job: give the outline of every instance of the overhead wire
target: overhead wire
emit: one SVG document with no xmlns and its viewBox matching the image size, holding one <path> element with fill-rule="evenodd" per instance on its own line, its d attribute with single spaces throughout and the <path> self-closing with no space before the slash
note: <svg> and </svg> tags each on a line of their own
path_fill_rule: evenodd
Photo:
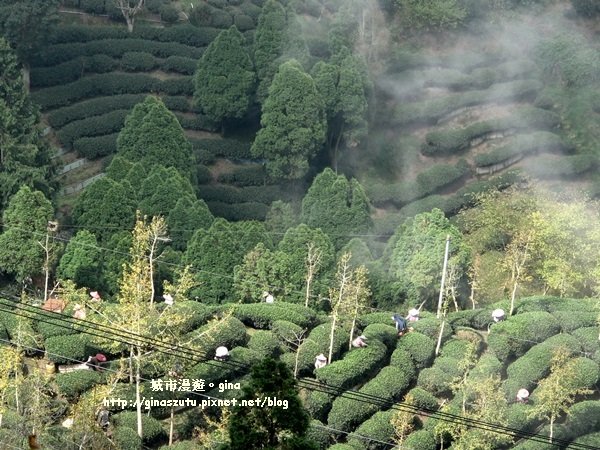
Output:
<svg viewBox="0 0 600 450">
<path fill-rule="evenodd" d="M 513 437 L 530 439 L 536 441 L 543 442 L 547 442 L 548 436 L 525 432 L 516 428 L 505 427 L 494 424 L 444 412 L 414 407 L 404 404 L 398 404 L 387 399 L 354 391 L 347 391 L 338 386 L 326 385 L 316 381 L 313 382 L 306 379 L 298 380 L 298 385 L 309 389 L 316 390 L 330 394 L 336 394 L 348 398 L 359 401 L 367 402 L 380 407 L 386 407 L 403 411 L 408 411 L 418 414 L 425 414 L 436 419 L 456 423 L 462 423 L 468 426 L 509 435 Z M 218 363 L 249 369 L 250 366 L 232 361 L 215 361 Z M 567 445 L 571 444 L 571 448 L 595 448 L 593 447 L 574 447 L 573 444 L 565 441 L 561 443 Z M 205 360 L 192 360 L 196 362 L 210 362 Z M 554 442 L 561 444 L 560 440 L 555 439 Z M 9 309 L 4 311 L 11 313 Z"/>
</svg>

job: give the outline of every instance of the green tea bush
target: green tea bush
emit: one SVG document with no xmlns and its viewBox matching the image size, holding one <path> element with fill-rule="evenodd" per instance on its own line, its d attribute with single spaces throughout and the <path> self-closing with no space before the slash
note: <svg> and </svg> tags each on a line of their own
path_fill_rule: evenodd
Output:
<svg viewBox="0 0 600 450">
<path fill-rule="evenodd" d="M 164 60 L 161 66 L 162 70 L 169 72 L 174 72 L 190 76 L 194 74 L 197 66 L 197 60 L 193 58 L 184 57 L 180 56 L 170 56 Z"/>
<path fill-rule="evenodd" d="M 450 129 L 438 131 L 433 131 L 427 134 L 422 149 L 423 154 L 431 156 L 441 154 L 455 153 L 468 147 L 473 139 L 478 138 L 492 132 L 504 131 L 508 130 L 534 127 L 547 129 L 555 127 L 559 122 L 559 117 L 555 114 L 546 110 L 530 107 L 523 107 L 510 116 L 503 118 L 479 122 L 470 125 L 462 129 Z M 532 141 L 528 141 L 531 145 Z"/>
<path fill-rule="evenodd" d="M 236 14 L 234 17 L 234 23 L 238 30 L 242 32 L 254 29 L 256 25 L 254 21 L 250 16 L 243 14 Z"/>
<path fill-rule="evenodd" d="M 417 369 L 421 369 L 427 367 L 433 359 L 436 345 L 435 341 L 429 337 L 415 331 L 413 331 L 400 338 L 397 344 L 397 349 L 403 349 L 410 355 Z"/>
<path fill-rule="evenodd" d="M 579 328 L 592 327 L 597 324 L 596 317 L 585 311 L 556 311 L 551 313 L 559 322 L 562 332 L 571 333 Z"/>
<path fill-rule="evenodd" d="M 122 55 L 120 65 L 122 70 L 129 72 L 143 72 L 152 71 L 158 64 L 154 56 L 149 53 L 145 52 L 127 52 Z"/>
<path fill-rule="evenodd" d="M 263 203 L 268 203 L 280 199 L 288 199 L 289 195 L 283 186 L 276 185 L 264 186 L 249 186 L 241 188 L 224 185 L 213 185 L 209 186 L 204 186 L 199 189 L 199 197 L 206 201 L 216 201 L 231 204 L 249 202 L 251 201 Z"/>
<path fill-rule="evenodd" d="M 64 146 L 69 147 L 73 146 L 74 141 L 82 137 L 86 137 L 102 135 L 119 132 L 122 128 L 126 117 L 130 112 L 130 110 L 115 110 L 99 116 L 94 116 L 69 123 L 57 132 L 57 137 Z"/>
<path fill-rule="evenodd" d="M 452 358 L 461 359 L 466 353 L 470 343 L 466 340 L 451 338 L 442 346 L 440 354 L 443 357 L 448 357 Z"/>
<path fill-rule="evenodd" d="M 99 96 L 126 94 L 136 94 L 155 91 L 160 84 L 160 81 L 148 75 L 140 74 L 125 74 L 109 73 L 93 75 L 65 85 L 49 88 L 42 89 L 32 93 L 32 100 L 40 105 L 43 110 L 51 109 L 63 106 L 69 105 L 79 100 Z"/>
<path fill-rule="evenodd" d="M 507 378 L 503 385 L 508 399 L 513 399 L 519 389 L 524 388 L 532 391 L 537 382 L 548 375 L 554 350 L 558 347 L 563 346 L 574 351 L 578 351 L 580 347 L 576 339 L 569 335 L 560 334 L 547 339 L 543 342 L 532 347 L 522 356 L 507 367 Z"/>
<path fill-rule="evenodd" d="M 461 376 L 462 372 L 459 367 L 460 359 L 448 357 L 438 357 L 435 361 L 432 367 L 422 369 L 419 374 L 417 384 L 418 386 L 435 395 L 440 395 L 448 393 L 451 391 L 451 386 L 457 377 Z"/>
<path fill-rule="evenodd" d="M 306 438 L 310 443 L 316 444 L 317 448 L 323 450 L 328 448 L 329 440 L 329 430 L 323 428 L 324 424 L 318 420 L 312 419 L 306 432 Z"/>
<path fill-rule="evenodd" d="M 248 343 L 248 348 L 257 352 L 265 357 L 278 357 L 282 351 L 280 343 L 275 334 L 267 330 L 256 330 L 251 336 Z"/>
<path fill-rule="evenodd" d="M 176 23 L 179 19 L 179 9 L 171 4 L 166 4 L 161 7 L 160 11 L 160 15 L 161 21 L 166 22 L 164 23 L 172 24 Z"/>
<path fill-rule="evenodd" d="M 556 319 L 550 314 L 546 312 L 540 311 L 519 314 L 509 317 L 504 321 L 493 325 L 490 330 L 488 341 L 489 347 L 500 360 L 506 360 L 512 356 L 518 357 L 524 354 L 534 343 L 543 341 L 556 334 L 560 331 L 560 325 Z"/>
<path fill-rule="evenodd" d="M 105 0 L 80 0 L 79 5 L 80 8 L 87 13 L 94 14 L 104 14 L 106 11 L 105 4 Z"/>
<path fill-rule="evenodd" d="M 264 186 L 268 179 L 268 175 L 265 167 L 261 163 L 256 165 L 237 167 L 231 172 L 220 174 L 217 179 L 220 183 L 229 184 L 237 186 Z"/>
<path fill-rule="evenodd" d="M 356 450 L 352 446 L 348 444 L 338 443 L 339 444 L 335 444 L 327 449 L 330 450 Z"/>
<path fill-rule="evenodd" d="M 137 431 L 131 428 L 127 427 L 115 427 L 113 434 L 113 440 L 118 448 L 136 450 L 142 450 L 142 439 L 138 436 Z"/>
<path fill-rule="evenodd" d="M 396 313 L 392 312 L 376 312 L 362 315 L 361 315 L 359 320 L 361 325 L 365 327 L 375 323 L 379 324 L 394 325 L 394 321 L 390 318 Z"/>
<path fill-rule="evenodd" d="M 464 160 L 462 162 L 454 166 L 445 164 L 437 164 L 430 167 L 426 170 L 418 174 L 416 180 L 421 192 L 428 194 L 432 193 L 443 187 L 455 182 L 464 176 L 468 171 L 468 166 Z"/>
<path fill-rule="evenodd" d="M 574 388 L 590 389 L 594 388 L 598 381 L 600 374 L 600 368 L 596 362 L 584 357 L 579 357 L 574 360 L 576 376 L 574 383 Z"/>
<path fill-rule="evenodd" d="M 154 442 L 163 437 L 164 437 L 165 433 L 160 421 L 143 413 L 142 418 L 143 434 L 142 439 L 143 443 L 148 444 Z M 116 427 L 127 427 L 137 431 L 137 419 L 135 411 L 124 411 L 113 416 L 112 421 Z"/>
<path fill-rule="evenodd" d="M 193 77 L 189 76 L 183 76 L 176 78 L 171 78 L 160 81 L 159 87 L 160 91 L 168 95 L 179 95 L 192 96 L 194 91 Z"/>
<path fill-rule="evenodd" d="M 248 159 L 252 158 L 250 151 L 252 142 L 235 140 L 236 139 L 194 139 L 196 140 L 191 140 L 194 151 L 201 149 L 207 150 L 215 156 L 223 157 L 234 160 L 239 159 Z"/>
<path fill-rule="evenodd" d="M 374 323 L 368 326 L 364 329 L 362 333 L 367 337 L 367 343 L 372 339 L 378 340 L 384 343 L 388 349 L 394 349 L 396 345 L 398 339 L 397 332 L 394 326 Z"/>
<path fill-rule="evenodd" d="M 400 399 L 402 395 L 406 391 L 415 375 L 414 371 L 404 370 L 398 367 L 388 367 L 383 368 L 376 377 L 366 383 L 358 392 L 362 394 L 376 397 L 384 402 L 392 403 Z M 327 424 L 333 428 L 344 431 L 349 431 L 355 428 L 359 424 L 363 422 L 375 412 L 379 410 L 382 406 L 358 399 L 341 396 L 334 400 L 331 411 L 329 412 Z"/>
<path fill-rule="evenodd" d="M 76 330 L 69 324 L 70 316 L 62 314 L 59 316 L 54 316 L 57 318 L 53 318 L 54 315 L 47 315 L 50 317 L 43 317 L 42 320 L 33 320 L 32 322 L 35 328 L 41 335 L 44 340 L 50 337 L 57 336 L 61 336 L 75 334 Z"/>
<path fill-rule="evenodd" d="M 230 349 L 237 345 L 244 345 L 247 341 L 246 329 L 243 323 L 235 317 L 228 317 L 216 326 L 210 323 L 198 329 L 187 334 L 186 337 L 201 343 L 202 351 L 208 354 L 212 357 L 217 347 L 224 346 Z"/>
<path fill-rule="evenodd" d="M 316 322 L 316 315 L 312 309 L 298 305 L 279 301 L 271 304 L 264 303 L 242 304 L 238 304 L 234 306 L 234 315 L 243 322 L 249 326 L 260 329 L 270 328 L 275 321 L 280 320 L 286 320 L 304 328 L 308 328 Z"/>
<path fill-rule="evenodd" d="M 343 389 L 348 389 L 378 370 L 384 364 L 387 350 L 384 344 L 378 341 L 371 341 L 368 347 L 356 349 L 348 352 L 342 360 L 334 361 L 322 368 L 315 370 L 315 375 L 319 381 L 328 385 Z"/>
<path fill-rule="evenodd" d="M 166 58 L 170 56 L 182 56 L 190 58 L 197 58 L 201 57 L 203 51 L 202 49 L 174 42 L 162 42 L 143 39 L 129 38 L 127 39 L 108 39 L 94 40 L 86 42 L 68 43 L 52 45 L 45 48 L 43 52 L 37 54 L 32 65 L 35 67 L 56 65 L 76 58 L 82 56 L 92 56 L 101 54 L 109 56 L 113 58 L 121 58 L 126 52 L 146 52 L 160 58 Z"/>
<path fill-rule="evenodd" d="M 490 353 L 485 353 L 477 362 L 475 366 L 471 370 L 469 373 L 469 378 L 488 378 L 492 376 L 502 376 L 503 364 L 500 360 Z"/>
<path fill-rule="evenodd" d="M 73 142 L 73 149 L 81 156 L 90 159 L 94 159 L 116 153 L 117 149 L 117 141 L 118 133 L 108 134 L 108 135 L 89 137 L 85 137 L 77 139 Z"/>
<path fill-rule="evenodd" d="M 213 315 L 213 314 L 210 308 L 200 302 L 188 300 L 178 300 L 172 307 L 174 313 L 181 315 L 185 320 L 179 325 L 181 332 L 189 332 L 205 324 Z"/>
<path fill-rule="evenodd" d="M 48 115 L 48 121 L 51 127 L 58 129 L 73 121 L 104 114 L 114 110 L 121 110 L 130 109 L 138 103 L 142 102 L 145 96 L 138 94 L 126 94 L 122 95 L 116 95 L 96 98 L 84 101 L 52 111 Z"/>
<path fill-rule="evenodd" d="M 600 341 L 598 338 L 598 328 L 594 326 L 589 327 L 585 327 L 577 329 L 571 333 L 575 338 L 577 338 L 582 347 L 584 352 L 592 354 L 599 350 L 600 350 Z"/>
<path fill-rule="evenodd" d="M 404 442 L 404 446 L 413 450 L 437 450 L 438 447 L 436 441 L 435 437 L 432 431 L 428 430 L 417 430 L 417 431 L 410 433 L 407 437 Z"/>
<path fill-rule="evenodd" d="M 79 57 L 54 66 L 34 68 L 31 71 L 31 86 L 37 88 L 53 86 L 68 83 L 80 79 L 84 74 L 95 73 L 105 73 L 115 70 L 118 66 L 118 61 L 105 55 L 95 55 L 88 57 Z"/>
<path fill-rule="evenodd" d="M 222 217 L 230 221 L 254 220 L 259 221 L 265 221 L 270 206 L 263 203 L 253 202 L 249 202 L 232 204 L 214 201 L 207 202 L 207 205 L 214 216 L 218 217 Z"/>
<path fill-rule="evenodd" d="M 484 90 L 453 94 L 442 97 L 421 102 L 405 103 L 396 108 L 394 115 L 395 122 L 400 125 L 418 122 L 433 124 L 446 115 L 456 110 L 467 107 L 496 101 L 525 99 L 533 96 L 542 89 L 542 83 L 536 80 L 519 80 L 510 82 L 493 85 L 488 89 Z"/>
<path fill-rule="evenodd" d="M 434 317 L 427 318 L 422 318 L 418 321 L 410 324 L 414 329 L 414 330 L 431 338 L 437 341 L 438 337 L 441 327 L 441 320 Z M 444 342 L 451 337 L 453 333 L 452 326 L 447 322 L 444 327 L 442 338 L 442 342 Z"/>
<path fill-rule="evenodd" d="M 415 407 L 422 409 L 426 409 L 430 411 L 438 409 L 438 400 L 433 394 L 426 390 L 421 387 L 415 387 L 409 391 L 407 395 L 412 397 Z"/>
<path fill-rule="evenodd" d="M 578 448 L 582 448 L 583 445 L 594 448 L 600 448 L 600 432 L 595 432 L 597 433 L 592 433 L 579 437 L 573 441 L 573 445 L 569 445 L 566 450 L 573 450 Z"/>
<path fill-rule="evenodd" d="M 528 170 L 534 177 L 541 178 L 572 177 L 594 170 L 598 167 L 598 156 L 590 154 L 581 154 L 577 155 L 564 156 L 558 159 L 547 157 L 541 157 L 536 160 L 534 165 L 531 165 Z"/>
<path fill-rule="evenodd" d="M 244 1 L 239 7 L 242 12 L 247 15 L 251 17 L 255 21 L 257 21 L 263 9 L 252 2 L 248 1 Z"/>
<path fill-rule="evenodd" d="M 558 136 L 549 132 L 541 131 L 535 133 L 523 135 L 519 135 L 511 139 L 508 144 L 496 148 L 486 153 L 476 155 L 474 159 L 475 165 L 479 167 L 501 163 L 517 155 L 526 155 L 540 151 L 549 152 L 561 151 L 566 152 L 572 150 L 572 147 L 568 145 Z"/>
<path fill-rule="evenodd" d="M 295 323 L 285 320 L 277 320 L 272 322 L 271 329 L 279 339 L 280 342 L 284 344 L 297 341 L 298 337 L 303 335 L 303 328 Z"/>
<path fill-rule="evenodd" d="M 98 353 L 100 349 L 92 343 L 90 335 L 81 333 L 80 334 L 62 335 L 48 337 L 45 342 L 45 349 L 48 355 L 49 360 L 59 364 L 77 364 L 77 362 L 83 362 L 87 361 L 88 356 Z"/>
<path fill-rule="evenodd" d="M 61 393 L 71 402 L 75 401 L 81 394 L 102 381 L 103 376 L 102 373 L 92 370 L 78 370 L 67 373 L 57 373 L 55 376 L 55 381 L 58 386 Z"/>
<path fill-rule="evenodd" d="M 310 390 L 306 398 L 305 407 L 309 413 L 311 417 L 315 418 L 321 421 L 325 421 L 330 410 L 334 399 L 333 395 L 320 391 L 314 390 Z"/>
<path fill-rule="evenodd" d="M 378 445 L 376 441 L 383 442 L 390 442 L 394 436 L 394 429 L 391 423 L 392 418 L 396 412 L 395 410 L 389 410 L 387 411 L 379 411 L 365 421 L 355 430 L 355 434 L 350 434 L 348 438 L 348 443 L 355 449 L 374 449 L 372 450 L 383 448 L 383 444 Z"/>
<path fill-rule="evenodd" d="M 199 185 L 209 183 L 213 181 L 213 177 L 212 173 L 209 168 L 202 164 L 197 164 L 196 167 L 196 183 Z"/>
<path fill-rule="evenodd" d="M 507 414 L 508 426 L 511 428 L 524 432 L 533 432 L 539 423 L 538 419 L 531 416 L 531 405 L 520 403 L 513 403 L 508 406 Z M 510 399 L 512 401 L 514 397 Z"/>
<path fill-rule="evenodd" d="M 315 358 L 322 353 L 328 357 L 329 350 L 331 327 L 331 323 L 319 325 L 313 328 L 307 338 L 299 348 L 299 373 L 304 374 L 313 373 Z M 349 337 L 349 331 L 342 328 L 336 328 L 334 333 L 333 348 L 333 359 L 338 358 L 342 351 L 346 350 Z"/>
<path fill-rule="evenodd" d="M 583 400 L 572 405 L 569 411 L 569 414 L 565 423 L 565 427 L 569 432 L 572 438 L 594 432 L 600 429 L 600 400 Z"/>
</svg>

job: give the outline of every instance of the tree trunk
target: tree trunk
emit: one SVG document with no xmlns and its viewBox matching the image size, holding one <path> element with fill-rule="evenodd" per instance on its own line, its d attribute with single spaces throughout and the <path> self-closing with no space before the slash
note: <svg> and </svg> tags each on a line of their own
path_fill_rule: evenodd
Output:
<svg viewBox="0 0 600 450">
<path fill-rule="evenodd" d="M 441 325 L 440 330 L 438 337 L 435 353 L 435 356 L 438 356 L 441 345 L 442 338 L 445 325 L 445 316 L 443 321 Z"/>
<path fill-rule="evenodd" d="M 349 350 L 353 349 L 352 348 L 353 335 L 354 333 L 356 322 L 356 314 L 355 314 L 353 319 L 350 333 L 349 346 Z"/>
<path fill-rule="evenodd" d="M 515 278 L 514 280 L 512 292 L 511 297 L 511 302 L 509 316 L 512 316 L 514 311 L 514 306 L 517 288 L 518 288 L 518 278 Z"/>
<path fill-rule="evenodd" d="M 333 318 L 331 327 L 330 338 L 329 350 L 328 359 L 328 364 L 330 364 L 332 360 L 333 348 L 334 335 L 338 312 L 334 310 L 333 314 Z"/>
<path fill-rule="evenodd" d="M 552 443 L 553 441 L 553 431 L 554 417 L 551 417 L 550 422 L 550 428 L 549 443 Z"/>
<path fill-rule="evenodd" d="M 134 19 L 131 17 L 127 15 L 125 15 L 125 17 L 127 24 L 128 32 L 131 33 L 133 32 L 134 23 Z"/>
<path fill-rule="evenodd" d="M 173 441 L 174 423 L 174 406 L 171 407 L 170 418 L 169 438 L 169 446 L 172 446 Z"/>
<path fill-rule="evenodd" d="M 140 371 L 140 353 L 138 349 L 138 353 L 136 356 L 136 373 L 135 377 L 136 389 L 136 404 L 137 426 L 137 432 L 140 438 L 144 437 L 143 436 L 142 417 L 142 409 L 140 393 L 140 384 L 141 380 Z"/>
<path fill-rule="evenodd" d="M 23 84 L 26 91 L 28 94 L 30 91 L 30 68 L 28 63 L 23 63 L 22 73 L 23 79 Z"/>
</svg>

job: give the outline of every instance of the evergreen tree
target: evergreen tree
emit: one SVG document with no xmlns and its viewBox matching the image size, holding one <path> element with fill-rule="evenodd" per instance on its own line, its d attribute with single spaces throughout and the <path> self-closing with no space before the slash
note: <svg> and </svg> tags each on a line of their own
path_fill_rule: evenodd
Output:
<svg viewBox="0 0 600 450">
<path fill-rule="evenodd" d="M 142 103 L 136 105 L 126 119 L 125 124 L 118 137 L 117 144 L 119 154 L 132 162 L 140 162 L 149 169 L 156 165 L 162 165 L 166 167 L 174 167 L 182 174 L 187 177 L 191 177 L 192 158 L 191 145 L 185 136 L 182 128 L 174 114 L 168 110 L 159 98 L 149 95 Z"/>
<path fill-rule="evenodd" d="M 21 62 L 26 64 L 40 47 L 47 42 L 48 36 L 58 20 L 58 14 L 59 0 L 0 0 L 0 34 L 4 35 L 15 49 Z"/>
<path fill-rule="evenodd" d="M 286 20 L 286 14 L 282 5 L 276 0 L 267 0 L 263 7 L 259 17 L 254 40 L 254 58 L 257 76 L 259 83 L 257 93 L 258 99 L 262 102 L 266 97 L 273 77 L 277 71 L 277 66 L 274 62 L 282 55 L 282 45 L 285 40 Z"/>
<path fill-rule="evenodd" d="M 259 398 L 270 398 L 280 400 L 288 406 L 284 409 L 280 406 L 269 406 L 257 408 L 250 408 L 242 406 L 234 407 L 229 422 L 229 433 L 231 444 L 226 447 L 230 450 L 263 449 L 316 450 L 317 446 L 305 438 L 306 431 L 310 423 L 309 415 L 303 408 L 297 393 L 294 380 L 291 373 L 284 364 L 270 358 L 253 367 L 249 383 L 243 388 L 243 394 L 239 400 L 255 400 Z"/>
<path fill-rule="evenodd" d="M 142 214 L 150 216 L 167 215 L 176 205 L 179 200 L 186 197 L 193 201 L 195 196 L 193 187 L 188 179 L 183 177 L 174 167 L 166 168 L 163 166 L 157 165 L 152 168 L 149 174 L 143 181 L 139 193 L 140 202 L 139 207 Z"/>
<path fill-rule="evenodd" d="M 353 179 L 349 181 L 342 175 L 336 175 L 331 169 L 327 168 L 315 178 L 302 202 L 302 221 L 313 228 L 321 228 L 331 239 L 336 249 L 340 249 L 354 234 L 367 232 L 373 226 L 369 213 L 369 201 L 360 183 Z"/>
<path fill-rule="evenodd" d="M 0 37 L 0 208 L 5 207 L 9 198 L 17 192 L 22 185 L 26 185 L 33 189 L 40 190 L 48 196 L 51 192 L 51 186 L 48 181 L 52 174 L 50 167 L 49 148 L 40 140 L 39 131 L 35 128 L 39 118 L 37 110 L 31 102 L 24 85 L 21 72 L 17 64 L 16 58 L 6 41 Z"/>
<path fill-rule="evenodd" d="M 177 201 L 174 208 L 170 210 L 167 220 L 167 224 L 170 230 L 170 234 L 173 248 L 177 250 L 185 250 L 188 242 L 196 229 L 201 228 L 208 229 L 214 220 L 214 217 L 206 204 L 203 200 L 195 200 L 188 196 L 184 196 Z"/>
<path fill-rule="evenodd" d="M 68 279 L 73 281 L 80 287 L 88 287 L 98 289 L 99 279 L 98 275 L 101 267 L 101 252 L 94 234 L 87 230 L 81 230 L 70 240 L 60 261 L 57 271 L 57 276 L 63 279 Z"/>
<path fill-rule="evenodd" d="M 430 212 L 420 214 L 408 220 L 398 228 L 388 244 L 388 248 L 392 251 L 389 267 L 390 273 L 394 278 L 399 289 L 408 297 L 422 301 L 430 299 L 439 291 L 439 282 L 443 264 L 447 234 L 451 237 L 449 265 L 464 269 L 469 261 L 469 250 L 463 242 L 462 234 L 445 216 L 441 210 L 435 209 Z"/>
<path fill-rule="evenodd" d="M 26 277 L 41 274 L 44 266 L 45 254 L 43 247 L 40 243 L 44 241 L 47 232 L 48 222 L 53 216 L 53 209 L 51 203 L 41 192 L 32 190 L 24 185 L 10 200 L 8 206 L 3 214 L 3 232 L 0 236 L 0 267 L 2 272 L 14 275 L 18 281 L 23 281 Z"/>
<path fill-rule="evenodd" d="M 310 76 L 304 72 L 297 62 L 293 60 L 281 65 L 269 90 L 269 96 L 264 105 L 261 121 L 262 128 L 257 135 L 251 150 L 254 156 L 267 159 L 266 169 L 272 177 L 280 179 L 297 179 L 302 177 L 307 173 L 309 165 L 308 161 L 317 153 L 325 139 L 326 126 L 323 109 L 323 104 L 317 92 L 314 82 Z"/>
<path fill-rule="evenodd" d="M 251 95 L 255 80 L 255 75 L 250 57 L 244 45 L 244 38 L 234 25 L 227 30 L 223 30 L 204 52 L 195 75 L 195 98 L 198 105 L 207 116 L 215 122 L 220 123 L 228 119 L 239 119 L 245 115 L 250 105 Z"/>
</svg>

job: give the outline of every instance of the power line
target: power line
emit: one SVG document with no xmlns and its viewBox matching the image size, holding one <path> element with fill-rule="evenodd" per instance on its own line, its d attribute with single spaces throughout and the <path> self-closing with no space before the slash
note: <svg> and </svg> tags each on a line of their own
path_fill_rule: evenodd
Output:
<svg viewBox="0 0 600 450">
<path fill-rule="evenodd" d="M 347 398 L 365 403 L 370 403 L 376 406 L 399 410 L 412 412 L 416 414 L 425 414 L 438 420 L 447 421 L 454 423 L 462 423 L 468 426 L 496 432 L 518 438 L 525 438 L 540 442 L 548 442 L 548 436 L 531 433 L 508 427 L 505 427 L 490 423 L 443 412 L 414 407 L 404 404 L 401 405 L 383 398 L 354 391 L 346 391 L 338 386 L 324 385 L 316 381 L 303 380 L 299 380 L 297 384 L 305 386 L 308 389 L 320 391 L 330 394 L 334 393 Z M 572 448 L 595 448 L 581 444 L 576 444 L 556 439 L 553 441 L 562 445 L 571 445 Z M 249 369 L 249 365 L 244 364 L 231 361 L 217 361 L 223 364 L 232 365 L 235 367 Z M 4 310 L 5 312 L 14 313 L 13 311 Z M 207 361 L 197 361 L 200 362 L 209 362 Z"/>
</svg>

